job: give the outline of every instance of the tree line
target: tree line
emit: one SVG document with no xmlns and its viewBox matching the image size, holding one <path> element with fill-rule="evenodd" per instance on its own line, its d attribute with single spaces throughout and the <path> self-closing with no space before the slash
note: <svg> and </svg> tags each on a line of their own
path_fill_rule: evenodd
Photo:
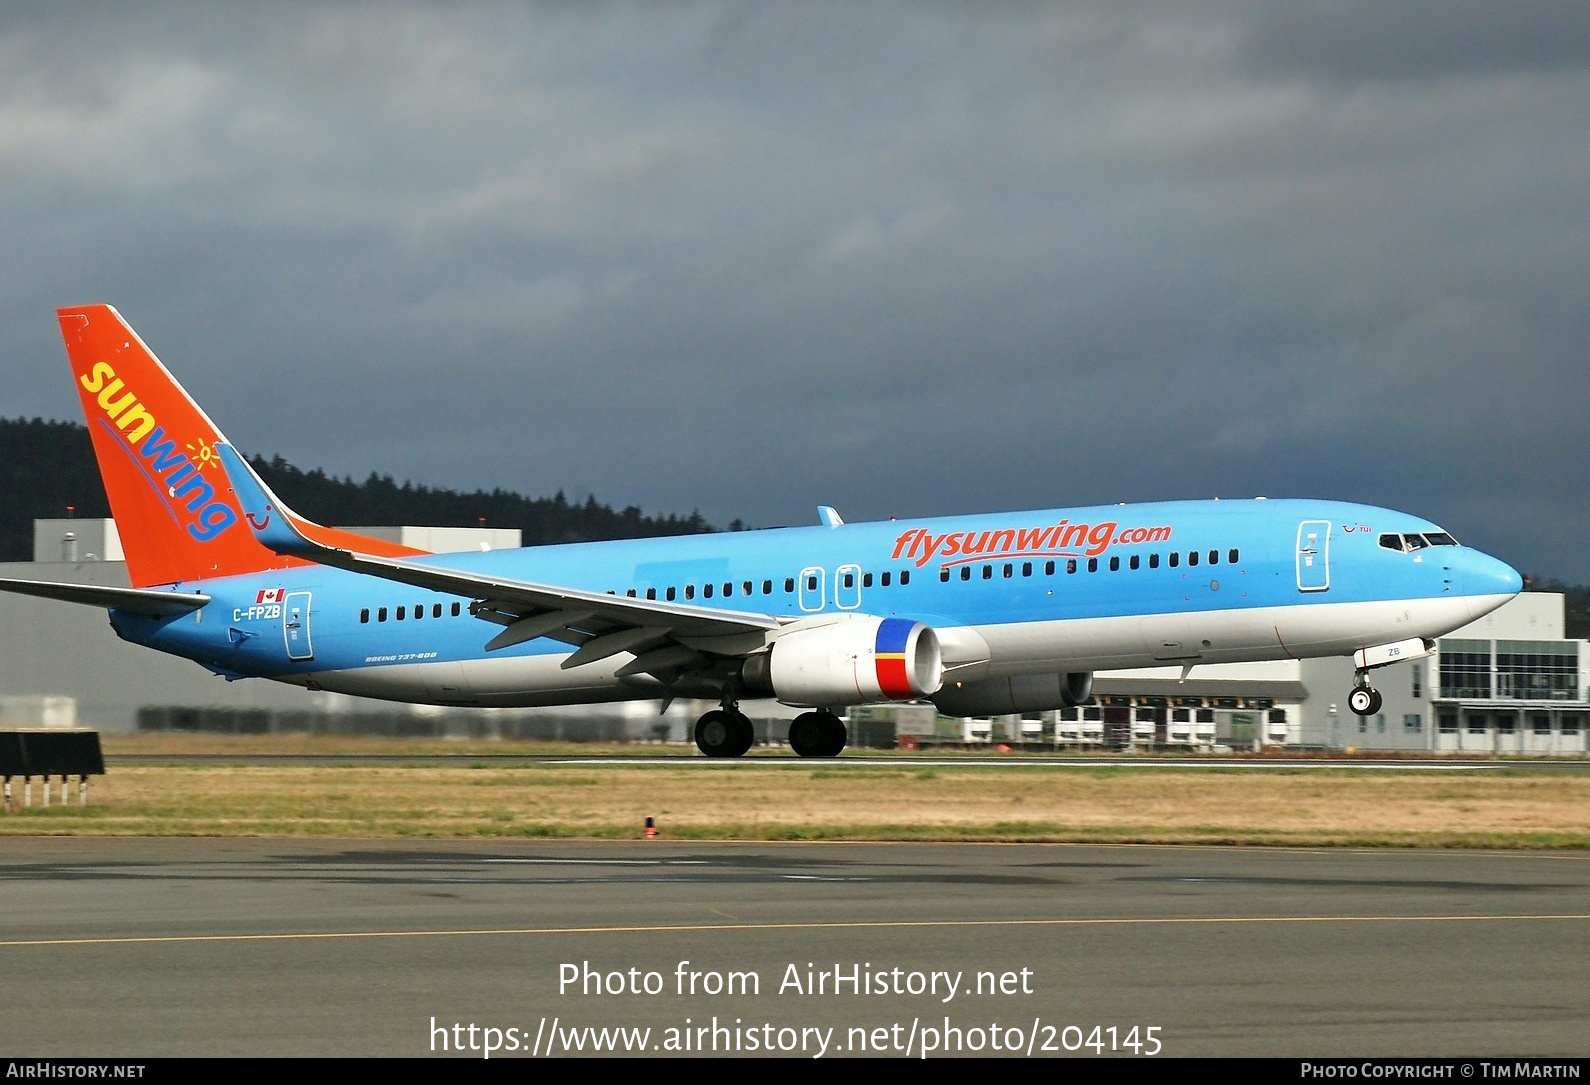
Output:
<svg viewBox="0 0 1590 1085">
<path fill-rule="evenodd" d="M 295 511 L 318 523 L 342 525 L 480 526 L 521 529 L 525 545 L 704 533 L 717 530 L 696 511 L 686 515 L 648 515 L 634 505 L 617 510 L 590 497 L 572 503 L 561 490 L 551 497 L 532 498 L 501 489 L 466 492 L 395 481 L 391 476 L 373 473 L 362 482 L 330 476 L 318 469 L 304 471 L 277 456 L 250 459 L 263 478 Z M 31 561 L 34 519 L 67 517 L 98 518 L 111 516 L 86 427 L 75 422 L 0 418 L 0 561 Z"/>
<path fill-rule="evenodd" d="M 717 530 L 694 511 L 688 515 L 647 516 L 635 505 L 616 510 L 590 496 L 582 502 L 570 502 L 561 490 L 552 497 L 532 498 L 504 490 L 463 492 L 396 481 L 390 476 L 373 473 L 362 482 L 330 476 L 318 469 L 305 472 L 279 457 L 250 459 L 267 483 L 299 513 L 318 523 L 347 525 L 480 526 L 521 529 L 525 545 L 692 534 Z M 63 517 L 98 518 L 111 515 L 86 427 L 75 422 L 0 418 L 0 561 L 31 561 L 34 519 Z M 1565 635 L 1571 639 L 1590 638 L 1590 587 L 1548 578 L 1525 578 L 1528 590 L 1560 592 L 1565 596 Z M 729 530 L 743 528 L 737 520 Z"/>
</svg>

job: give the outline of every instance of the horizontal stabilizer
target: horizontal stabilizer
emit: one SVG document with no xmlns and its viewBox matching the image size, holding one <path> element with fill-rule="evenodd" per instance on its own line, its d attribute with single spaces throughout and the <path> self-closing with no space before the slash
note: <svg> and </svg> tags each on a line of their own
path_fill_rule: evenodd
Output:
<svg viewBox="0 0 1590 1085">
<path fill-rule="evenodd" d="M 211 597 L 203 594 L 9 579 L 0 579 L 0 590 L 26 595 L 131 612 L 157 618 L 177 616 L 197 610 L 211 601 Z"/>
</svg>

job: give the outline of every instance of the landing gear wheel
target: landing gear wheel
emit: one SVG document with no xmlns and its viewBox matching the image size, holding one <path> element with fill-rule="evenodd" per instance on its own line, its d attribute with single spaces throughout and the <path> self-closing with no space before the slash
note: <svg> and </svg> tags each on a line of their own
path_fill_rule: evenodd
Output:
<svg viewBox="0 0 1590 1085">
<path fill-rule="evenodd" d="M 824 736 L 824 747 L 820 756 L 829 757 L 838 757 L 848 742 L 848 733 L 845 725 L 836 715 L 826 712 L 818 712 Z"/>
<path fill-rule="evenodd" d="M 754 742 L 754 729 L 749 719 L 736 709 L 708 711 L 700 717 L 695 728 L 694 735 L 697 746 L 708 757 L 729 758 L 742 756 Z"/>
<path fill-rule="evenodd" d="M 1352 712 L 1359 716 L 1369 716 L 1378 713 L 1382 705 L 1382 697 L 1379 691 L 1368 685 L 1354 687 L 1349 695 L 1348 704 Z"/>
<path fill-rule="evenodd" d="M 849 740 L 845 725 L 831 712 L 820 710 L 800 714 L 790 725 L 789 742 L 793 752 L 802 757 L 837 757 Z"/>
</svg>

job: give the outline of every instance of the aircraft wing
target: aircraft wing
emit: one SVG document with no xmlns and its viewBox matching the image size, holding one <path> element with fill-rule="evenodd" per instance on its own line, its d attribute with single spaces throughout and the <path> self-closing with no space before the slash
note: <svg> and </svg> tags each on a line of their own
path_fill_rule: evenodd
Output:
<svg viewBox="0 0 1590 1085">
<path fill-rule="evenodd" d="M 255 538 L 272 551 L 363 574 L 471 599 L 471 614 L 506 627 L 485 645 L 489 651 L 545 636 L 577 647 L 561 665 L 566 669 L 628 651 L 637 657 L 619 670 L 620 675 L 646 673 L 658 675 L 700 667 L 705 653 L 740 656 L 765 644 L 765 634 L 782 626 L 780 619 L 764 613 L 731 611 L 626 597 L 453 570 L 410 560 L 364 555 L 314 542 L 296 528 L 297 515 L 286 509 L 235 449 L 225 443 L 215 445 Z"/>
<path fill-rule="evenodd" d="M 211 597 L 203 594 L 9 579 L 0 579 L 0 590 L 38 597 L 126 611 L 158 618 L 176 616 L 199 609 L 211 601 Z"/>
</svg>

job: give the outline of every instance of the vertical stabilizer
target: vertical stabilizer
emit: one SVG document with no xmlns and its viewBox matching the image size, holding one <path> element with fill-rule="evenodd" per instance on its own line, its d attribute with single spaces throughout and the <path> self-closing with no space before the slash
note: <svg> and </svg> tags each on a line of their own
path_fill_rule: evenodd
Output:
<svg viewBox="0 0 1590 1085">
<path fill-rule="evenodd" d="M 255 541 L 213 448 L 225 438 L 111 305 L 88 305 L 57 310 L 62 334 L 111 508 L 116 520 L 134 587 L 172 584 L 304 564 L 275 554 Z M 383 556 L 413 555 L 412 549 L 302 523 L 305 533 L 326 544 Z"/>
</svg>

